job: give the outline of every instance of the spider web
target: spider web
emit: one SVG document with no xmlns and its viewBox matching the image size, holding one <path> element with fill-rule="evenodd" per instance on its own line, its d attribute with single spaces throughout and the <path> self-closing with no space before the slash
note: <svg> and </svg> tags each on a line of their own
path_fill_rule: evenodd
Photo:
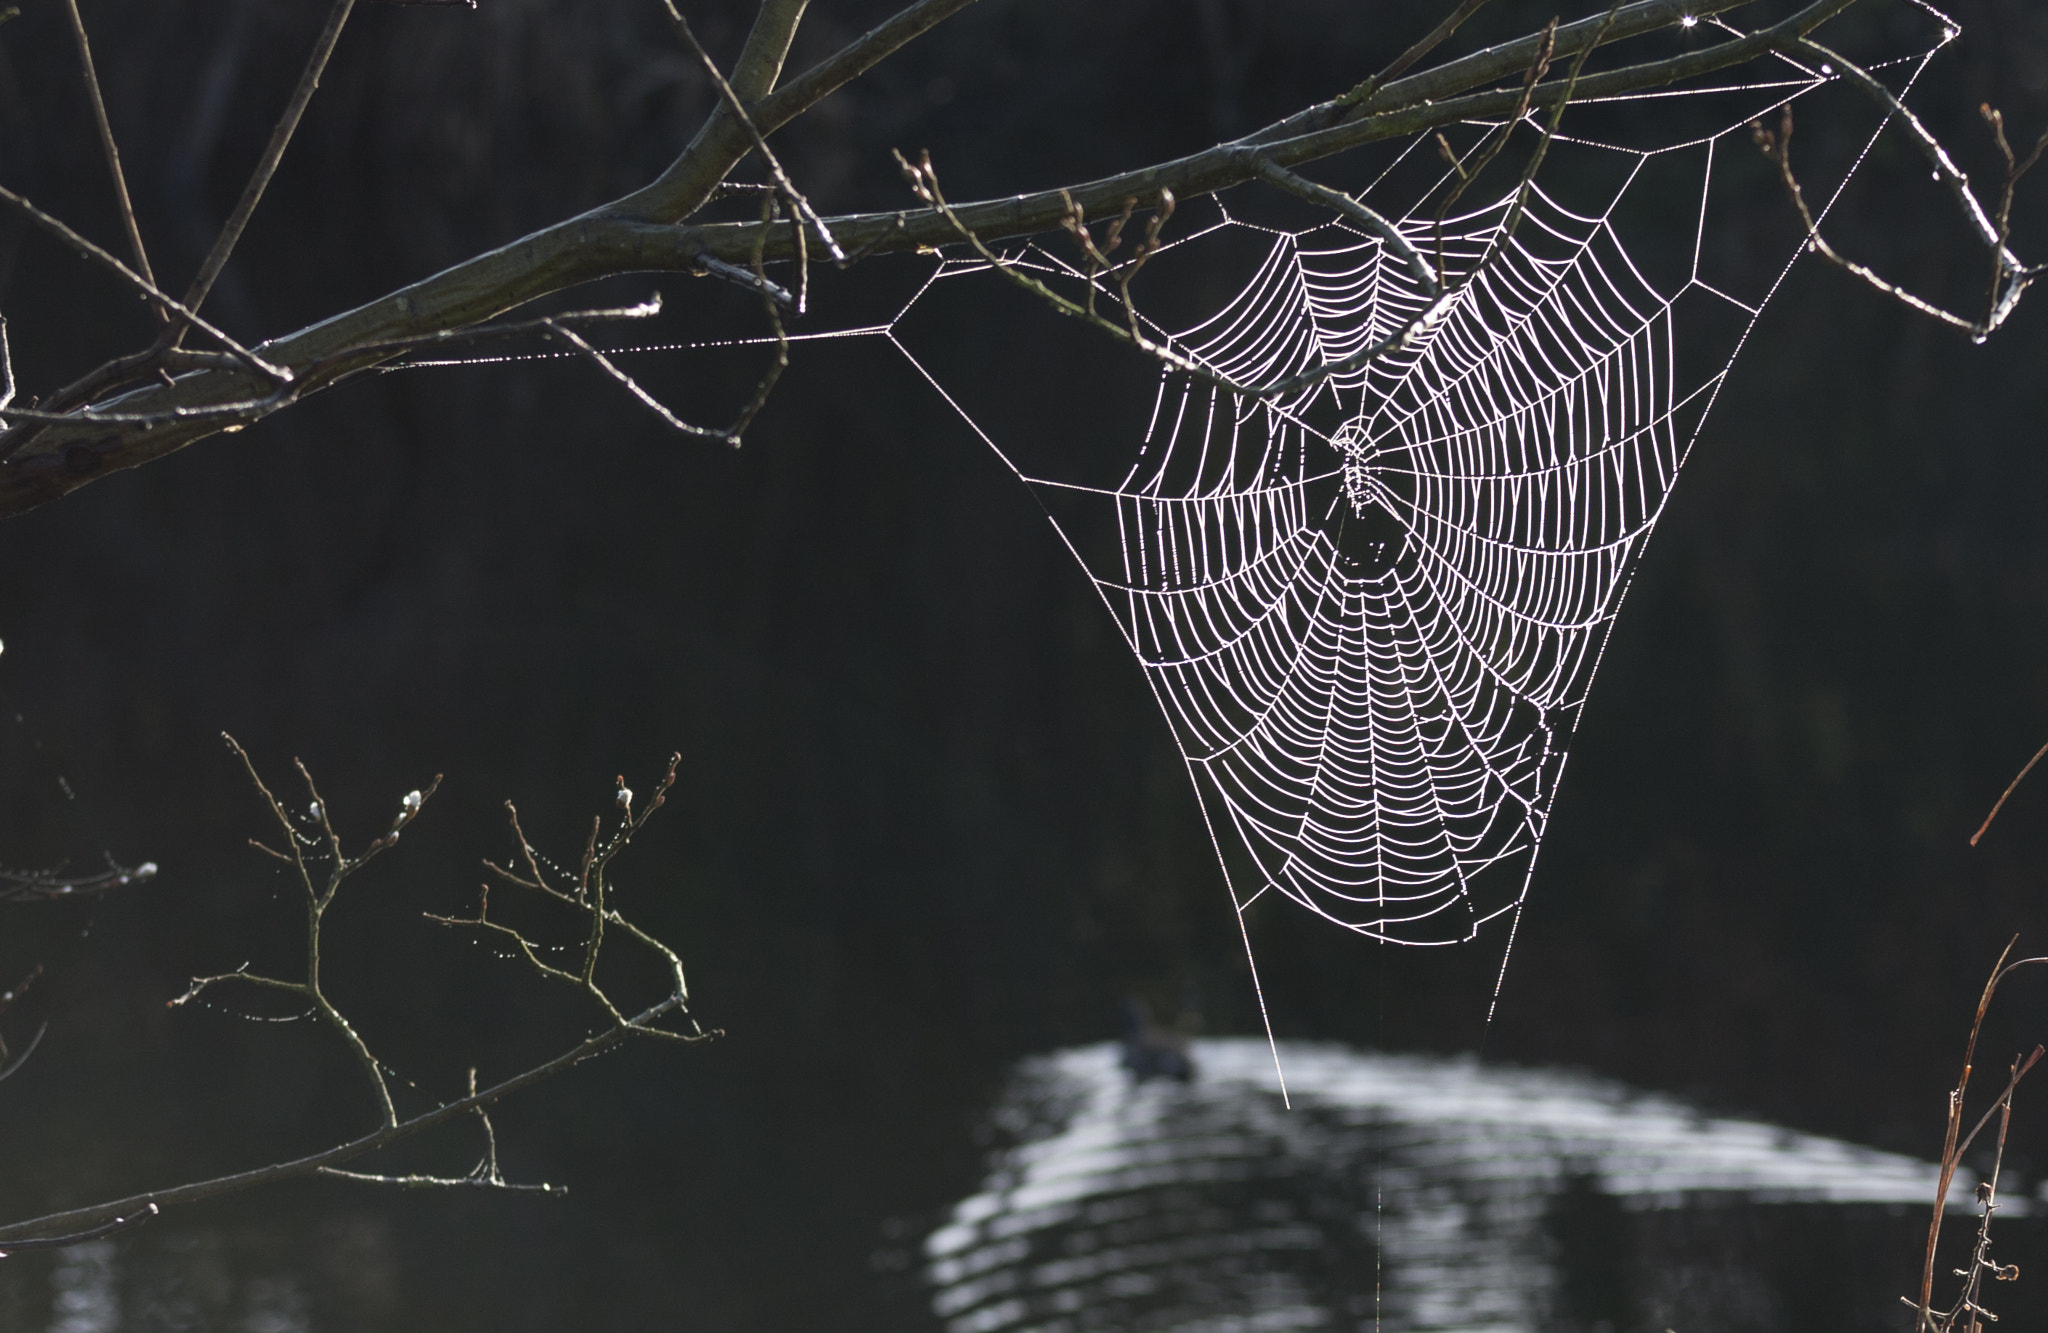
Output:
<svg viewBox="0 0 2048 1333">
<path fill-rule="evenodd" d="M 1034 467 L 1032 444 L 964 405 L 900 325 L 920 299 L 953 280 L 1000 281 L 980 255 L 947 258 L 886 335 L 1035 494 L 1103 599 L 1144 672 L 1193 779 L 1239 917 L 1270 891 L 1366 937 L 1408 946 L 1461 943 L 1508 917 L 1503 973 L 1575 729 L 1632 573 L 1736 354 L 1797 254 L 1788 252 L 1748 300 L 1715 281 L 1707 254 L 1718 169 L 1752 121 L 1834 82 L 1834 71 L 1785 61 L 1780 79 L 1612 100 L 1592 113 L 1617 141 L 1560 134 L 1552 152 L 1604 157 L 1612 182 L 1592 206 L 1570 204 L 1539 181 L 1437 224 L 1422 208 L 1444 182 L 1438 175 L 1399 212 L 1382 197 L 1434 147 L 1419 139 L 1356 196 L 1377 207 L 1444 276 L 1440 302 L 1388 241 L 1340 216 L 1290 230 L 1235 215 L 1229 196 L 1181 247 L 1258 235 L 1266 248 L 1247 281 L 1211 313 L 1178 327 L 1149 327 L 1151 339 L 1231 385 L 1274 385 L 1412 332 L 1402 347 L 1279 396 L 1252 397 L 1167 368 L 1126 472 L 1106 485 Z M 1622 214 L 1647 189 L 1668 197 L 1685 178 L 1692 246 L 1679 274 L 1659 283 L 1633 257 Z M 1707 130 L 1640 147 L 1645 107 L 1666 103 L 1735 97 L 1743 108 Z M 1052 245 L 1028 245 L 1003 257 L 1044 280 L 1095 285 Z M 1908 89 L 1956 28 L 1941 16 L 1936 44 L 1900 61 Z M 1829 202 L 1870 149 L 1866 140 Z"/>
<path fill-rule="evenodd" d="M 1104 600 L 1145 673 L 1191 773 L 1239 914 L 1271 890 L 1361 935 L 1402 944 L 1460 943 L 1523 902 L 1575 724 L 1627 580 L 1693 438 L 1678 413 L 1712 395 L 1720 375 L 1682 387 L 1674 361 L 1674 301 L 1638 272 L 1607 216 L 1577 214 L 1537 187 L 1514 239 L 1501 236 L 1512 197 L 1444 221 L 1440 260 L 1451 296 L 1404 348 L 1286 396 L 1261 401 L 1179 374 L 1164 374 L 1127 473 L 1106 487 L 1033 472 L 971 415 L 968 422 L 1036 493 Z M 1221 378 L 1242 384 L 1273 383 L 1394 338 L 1434 304 L 1409 265 L 1380 238 L 1334 220 L 1275 235 L 1249 283 L 1210 317 L 1156 339 Z M 1437 228 L 1411 216 L 1397 224 L 1416 248 L 1437 258 Z M 1256 229 L 1222 207 L 1212 230 Z M 1057 272 L 1060 262 L 1039 251 L 1017 259 Z M 988 269 L 960 260 L 941 280 Z M 923 370 L 908 339 L 890 337 Z"/>
<path fill-rule="evenodd" d="M 886 338 L 1036 496 L 1104 602 L 1145 674 L 1192 777 L 1250 956 L 1244 913 L 1271 891 L 1366 937 L 1406 946 L 1459 944 L 1506 918 L 1503 974 L 1575 730 L 1631 576 L 1737 353 L 1803 247 L 1729 264 L 1716 241 L 1715 188 L 1753 122 L 1839 81 L 1833 70 L 1784 57 L 1766 78 L 1572 103 L 1541 178 L 1438 222 L 1429 207 L 1447 184 L 1431 137 L 1395 147 L 1361 182 L 1329 182 L 1376 208 L 1442 276 L 1438 298 L 1387 240 L 1340 216 L 1282 227 L 1234 204 L 1251 186 L 1200 202 L 1214 213 L 1159 249 L 1154 275 L 1176 258 L 1213 276 L 1213 255 L 1256 251 L 1247 275 L 1212 309 L 1172 328 L 1137 316 L 1149 338 L 1225 383 L 1266 386 L 1343 362 L 1406 332 L 1400 347 L 1276 396 L 1243 395 L 1169 367 L 1158 374 L 1151 414 L 1116 474 L 1103 480 L 969 404 L 917 334 L 912 316 L 941 292 L 1004 280 L 969 246 L 952 247 L 886 320 L 788 339 Z M 1003 265 L 1114 305 L 1111 287 L 1048 244 L 1026 243 L 1001 256 Z M 1868 66 L 1901 74 L 1903 97 L 1960 27 L 1920 0 L 1909 0 L 1938 30 L 1929 46 Z M 1883 126 L 1855 151 L 1819 213 L 1826 217 Z M 769 341 L 723 339 L 617 349 L 655 352 Z M 1689 231 L 1676 265 L 1643 259 Z M 1525 152 L 1539 130 L 1534 117 L 1514 131 Z"/>
</svg>

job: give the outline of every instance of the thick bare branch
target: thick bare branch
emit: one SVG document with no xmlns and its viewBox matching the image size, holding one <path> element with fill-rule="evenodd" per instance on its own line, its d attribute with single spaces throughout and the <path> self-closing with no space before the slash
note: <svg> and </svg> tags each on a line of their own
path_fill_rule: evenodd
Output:
<svg viewBox="0 0 2048 1333">
<path fill-rule="evenodd" d="M 741 103 L 751 103 L 765 97 L 777 83 L 809 0 L 760 0 L 760 7 L 754 24 L 734 66 L 731 85 Z"/>
<path fill-rule="evenodd" d="M 800 222 L 814 226 L 836 261 L 844 263 L 846 257 L 823 220 L 805 197 L 793 184 L 744 104 L 741 95 L 723 75 L 673 0 L 661 0 L 679 34 L 698 59 L 719 92 L 725 108 L 743 127 L 778 189 Z M 798 314 L 803 313 L 800 300 Z"/>
<path fill-rule="evenodd" d="M 746 116 L 747 105 L 764 98 L 779 75 L 808 0 L 761 0 L 761 7 L 735 67 L 728 91 L 678 158 L 651 184 L 599 212 L 668 223 L 688 217 L 712 197 L 725 177 L 775 126 L 757 123 Z M 669 7 L 679 25 L 682 21 L 680 11 Z"/>
<path fill-rule="evenodd" d="M 640 195 L 548 228 L 332 319 L 263 345 L 264 354 L 287 366 L 330 364 L 333 380 L 389 357 L 362 348 L 483 322 L 538 296 L 600 277 L 631 271 L 697 272 L 707 257 L 735 266 L 796 258 L 795 229 L 780 224 L 734 223 L 690 227 L 651 222 Z M 977 235 L 991 241 L 1058 230 L 1074 204 L 1093 214 L 1116 211 L 1124 198 L 1157 199 L 1163 190 L 1188 198 L 1255 179 L 1265 159 L 1288 168 L 1365 144 L 1418 133 L 1463 120 L 1497 122 L 1523 104 L 1519 86 L 1372 111 L 1430 90 L 1526 69 L 1541 41 L 1534 37 L 1392 83 L 1341 122 L 1283 138 L 1260 136 L 1087 184 L 958 206 L 953 215 Z M 23 512 L 114 470 L 153 461 L 221 428 L 207 419 L 175 420 L 157 427 L 115 427 L 84 419 L 46 427 L 0 471 L 0 514 Z M 1581 77 L 1573 95 L 1590 99 L 1665 86 L 1787 49 L 1856 0 L 1817 0 L 1777 25 L 1682 54 Z M 830 229 L 849 253 L 876 253 L 956 242 L 953 219 L 929 210 L 831 218 Z M 181 377 L 175 386 L 144 387 L 101 405 L 103 409 L 141 414 L 248 401 L 253 396 L 246 375 L 202 370 Z M 1609 41 L 1728 6 L 1649 0 L 1556 30 L 1555 52 L 1574 55 L 1607 29 Z M 736 124 L 720 164 L 705 158 L 704 198 L 750 145 Z M 1526 106 L 1547 111 L 1568 95 L 1565 79 L 1534 88 Z M 774 102 L 803 79 L 754 107 L 758 127 L 772 133 Z M 912 7 L 920 21 L 942 5 Z"/>
<path fill-rule="evenodd" d="M 831 93 L 853 81 L 911 41 L 972 4 L 975 0 L 919 0 L 766 96 L 753 109 L 755 121 L 768 134 L 795 119 Z"/>
</svg>

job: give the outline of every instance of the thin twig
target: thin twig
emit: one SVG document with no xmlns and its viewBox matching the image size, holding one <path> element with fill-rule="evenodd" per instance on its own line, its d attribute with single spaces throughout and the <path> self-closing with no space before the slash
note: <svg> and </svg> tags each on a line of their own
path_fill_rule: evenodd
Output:
<svg viewBox="0 0 2048 1333">
<path fill-rule="evenodd" d="M 738 447 L 740 440 L 732 434 L 697 426 L 683 420 L 638 383 L 634 378 L 572 329 L 562 325 L 553 325 L 548 330 L 555 338 L 580 353 L 626 390 L 674 431 L 695 438 L 703 438 Z"/>
<path fill-rule="evenodd" d="M 275 173 L 313 95 L 353 8 L 354 0 L 335 0 L 296 86 L 233 212 L 225 223 L 188 290 L 184 304 L 195 310 L 204 302 L 233 251 Z"/>
<path fill-rule="evenodd" d="M 1976 846 L 2015 789 L 2048 752 L 2048 744 L 2044 744 L 2032 757 L 2003 791 L 1979 828 L 1969 839 L 1970 846 Z"/>
<path fill-rule="evenodd" d="M 763 408 L 789 363 L 789 344 L 778 304 L 771 296 L 772 284 L 767 279 L 761 255 L 761 246 L 757 245 L 751 268 L 751 275 L 762 294 L 762 305 L 775 340 L 775 352 L 748 402 L 744 405 L 729 430 L 736 446 L 740 437 Z M 803 312 L 808 282 L 808 256 L 800 223 L 793 218 L 798 255 L 800 287 L 795 307 L 800 316 Z M 772 197 L 764 202 L 764 222 L 771 221 L 777 202 Z M 764 246 L 769 230 L 764 226 L 759 238 Z"/>
<path fill-rule="evenodd" d="M 2006 282 L 2011 212 L 2017 184 L 2040 160 L 2048 145 L 2048 129 L 2043 133 L 2023 160 L 2017 158 L 2007 138 L 2002 114 L 1987 103 L 1980 105 L 1980 112 L 1992 129 L 1996 145 L 2002 157 L 2004 169 L 2000 200 L 1995 216 L 1997 241 L 1992 258 L 1992 271 L 1988 285 L 1986 325 L 1998 318 L 2001 290 Z"/>
<path fill-rule="evenodd" d="M 403 1189 L 472 1187 L 541 1194 L 557 1197 L 567 1195 L 567 1187 L 545 1183 L 512 1183 L 504 1179 L 498 1162 L 496 1136 L 487 1109 L 480 1105 L 474 1108 L 485 1138 L 485 1153 L 469 1173 L 460 1177 L 444 1177 L 422 1174 L 395 1175 L 359 1172 L 335 1167 L 319 1167 L 317 1174 L 328 1177 L 392 1186 Z M 477 1092 L 476 1068 L 471 1067 L 468 1077 L 468 1091 L 473 1098 Z"/>
<path fill-rule="evenodd" d="M 16 1073 L 34 1053 L 48 1029 L 47 1021 L 40 1026 L 25 1048 L 0 1070 L 0 1081 L 4 1081 Z"/>
<path fill-rule="evenodd" d="M 968 243 L 1000 275 L 1046 302 L 1057 312 L 1079 320 L 1144 353 L 1168 369 L 1236 395 L 1263 400 L 1284 397 L 1412 345 L 1414 338 L 1441 318 L 1456 295 L 1478 275 L 1476 268 L 1455 288 L 1440 293 L 1394 333 L 1343 358 L 1314 365 L 1270 383 L 1256 384 L 1237 381 L 1144 333 L 1129 295 L 1129 279 L 1157 247 L 1159 226 L 1175 205 L 1172 191 L 1161 191 L 1142 251 L 1116 272 L 1126 318 L 1121 325 L 1094 313 L 1089 305 L 1068 299 L 991 249 L 946 202 L 927 153 L 914 166 L 898 152 L 896 158 L 912 188 L 950 223 L 957 236 Z M 1263 150 L 1245 150 L 1256 160 Z"/>
<path fill-rule="evenodd" d="M 472 1187 L 536 1193 L 554 1196 L 566 1196 L 567 1187 L 546 1183 L 516 1183 L 474 1176 L 442 1177 L 420 1174 L 394 1175 L 359 1172 L 333 1167 L 317 1168 L 316 1174 L 325 1177 L 391 1186 L 403 1189 Z M 395 3 L 459 3 L 461 0 L 380 0 Z"/>
<path fill-rule="evenodd" d="M 1455 179 L 1438 206 L 1433 218 L 1437 280 L 1440 287 L 1449 281 L 1445 267 L 1443 225 L 1449 211 L 1505 147 L 1514 129 L 1528 113 L 1535 90 L 1548 69 L 1554 49 L 1557 21 L 1553 18 L 1543 31 L 1534 57 L 1524 76 L 1520 98 L 1511 114 L 1485 135 L 1472 152 L 1463 158 L 1450 157 Z M 1448 151 L 1448 142 L 1439 132 L 1438 145 Z M 1560 99 L 1559 106 L 1569 99 L 1569 86 L 1565 98 Z M 1595 44 L 1589 43 L 1583 50 L 1589 53 Z M 1576 66 L 1570 84 L 1576 84 Z"/>
<path fill-rule="evenodd" d="M 1916 1333 L 1945 1333 L 1945 1327 L 1931 1308 L 1936 1251 L 1945 1212 L 1948 1193 L 1963 1154 L 1993 1114 L 2001 1105 L 2008 1105 L 2015 1086 L 2043 1053 L 2039 1047 L 2023 1066 L 2017 1064 L 2004 1095 L 1988 1109 L 1966 1139 L 1961 1134 L 1962 1117 L 1976 1046 L 1987 1011 L 2000 983 L 2014 971 L 2027 966 L 2048 963 L 2048 957 L 2030 957 L 2007 963 L 2017 937 L 2003 949 L 1980 997 L 1965 1048 L 1962 1070 L 1956 1086 L 1949 1095 L 1946 1127 L 1935 1198 L 1924 1254 L 1920 1297 L 1915 1306 L 1917 1313 Z"/>
<path fill-rule="evenodd" d="M 75 897 L 85 897 L 151 880 L 159 869 L 153 861 L 130 867 L 119 866 L 109 856 L 107 871 L 95 874 L 80 876 L 63 876 L 61 869 L 22 871 L 0 869 L 0 901 L 43 901 Z"/>
<path fill-rule="evenodd" d="M 2006 161 L 2006 185 L 1996 221 L 1987 213 L 1964 174 L 1941 143 L 1893 91 L 1865 69 L 1802 33 L 1793 49 L 1821 60 L 1880 105 L 1889 124 L 1897 124 L 1933 168 L 1935 178 L 1949 190 L 1965 220 L 1990 253 L 1992 273 L 1983 319 L 1960 316 L 1903 289 L 1868 267 L 1844 257 L 1823 237 L 1793 173 L 1789 157 L 1792 122 L 1790 104 L 1784 108 L 1776 136 L 1752 121 L 1752 134 L 1761 149 L 1772 159 L 1806 229 L 1809 249 L 1882 294 L 1919 313 L 1970 335 L 1980 343 L 2002 324 L 2044 269 L 2025 265 L 2008 249 L 2011 188 L 2048 146 L 2047 135 L 2021 168 L 2004 141 L 2002 123 L 1987 111 Z"/>
<path fill-rule="evenodd" d="M 1865 92 L 1884 109 L 1889 119 L 1903 127 L 1908 137 L 1932 167 L 1984 244 L 1998 246 L 1997 230 L 1972 191 L 1968 179 L 1935 136 L 1890 88 L 1856 63 L 1805 35 L 1795 45 L 1799 51 L 1818 59 L 1840 72 L 1850 84 Z"/>
<path fill-rule="evenodd" d="M 998 273 L 1050 304 L 1056 311 L 1078 319 L 1132 345 L 1172 369 L 1233 392 L 1252 394 L 1254 389 L 1240 385 L 1166 345 L 1152 341 L 1133 325 L 1121 326 L 1093 313 L 1088 307 L 1071 300 L 1019 270 L 1016 265 L 995 253 L 960 217 L 945 200 L 928 152 L 914 165 L 896 151 L 895 158 L 913 190 L 951 224 L 958 237 L 969 244 Z"/>
<path fill-rule="evenodd" d="M 1489 0 L 1463 0 L 1433 29 L 1405 51 L 1384 69 L 1335 100 L 1338 107 L 1354 106 L 1366 102 L 1382 87 L 1397 78 L 1455 33 L 1462 24 L 1486 4 Z"/>
<path fill-rule="evenodd" d="M 156 1203 L 166 1208 L 224 1194 L 316 1174 L 322 1167 L 335 1166 L 461 1117 L 557 1075 L 651 1029 L 651 1025 L 682 1006 L 682 1001 L 673 995 L 634 1015 L 627 1024 L 602 1030 L 547 1061 L 472 1095 L 303 1157 L 258 1168 L 0 1226 L 0 1248 L 13 1248 L 21 1240 L 97 1223 Z M 705 1040 L 722 1034 L 714 1031 L 679 1040 Z"/>
<path fill-rule="evenodd" d="M 1427 261 L 1395 224 L 1356 198 L 1300 176 L 1265 156 L 1258 160 L 1259 175 L 1268 182 L 1309 202 L 1329 208 L 1357 222 L 1382 239 L 1409 268 L 1427 295 L 1434 297 L 1442 291 L 1436 276 Z"/>
<path fill-rule="evenodd" d="M 766 296 L 784 308 L 795 308 L 797 301 L 787 290 L 762 276 L 741 267 L 707 255 L 699 257 L 700 272 L 747 288 Z"/>
<path fill-rule="evenodd" d="M 620 780 L 618 802 L 623 818 L 610 838 L 602 838 L 602 820 L 594 822 L 576 872 L 561 886 L 549 883 L 540 858 L 521 828 L 516 810 L 507 802 L 511 827 L 529 874 L 523 877 L 486 858 L 483 864 L 504 882 L 539 892 L 583 915 L 588 923 L 578 970 L 559 967 L 540 957 L 541 947 L 519 930 L 489 919 L 488 884 L 483 888 L 474 917 L 455 917 L 427 914 L 427 919 L 448 927 L 476 929 L 510 941 L 537 975 L 576 986 L 590 996 L 616 1024 L 628 1021 L 596 980 L 596 966 L 608 927 L 622 930 L 666 963 L 676 995 L 687 997 L 688 989 L 680 957 L 671 948 L 629 921 L 609 902 L 608 869 L 613 860 L 666 801 L 681 761 L 675 754 L 646 805 L 637 816 L 632 812 L 632 793 Z M 652 1027 L 639 1035 L 668 1040 L 695 1040 L 689 1035 Z"/>
<path fill-rule="evenodd" d="M 1614 22 L 1620 6 L 1620 0 L 1613 0 L 1608 15 L 1592 41 L 1583 47 L 1574 58 L 1565 81 L 1562 94 L 1555 100 L 1538 142 L 1523 170 L 1509 212 L 1489 246 L 1489 255 L 1511 241 L 1524 214 L 1536 175 L 1540 169 L 1579 83 L 1586 62 Z M 1482 268 L 1487 264 L 1487 257 L 1483 256 L 1480 262 Z"/>
<path fill-rule="evenodd" d="M 289 371 L 260 357 L 182 303 L 169 296 L 102 247 L 84 237 L 68 225 L 13 191 L 0 186 L 0 200 L 79 252 L 84 257 L 126 282 L 145 296 L 162 304 L 179 318 L 199 329 L 234 355 L 244 366 L 273 383 L 289 383 L 292 377 Z"/>
<path fill-rule="evenodd" d="M 77 0 L 63 0 L 79 55 L 83 76 L 101 145 L 109 170 L 124 229 L 138 273 L 153 285 L 155 281 L 130 198 L 120 157 L 108 117 L 87 34 Z M 168 322 L 168 313 L 164 307 L 153 304 L 152 308 L 160 322 Z"/>
<path fill-rule="evenodd" d="M 725 107 L 745 129 L 779 191 L 800 220 L 813 226 L 835 261 L 843 265 L 847 257 L 824 220 L 791 181 L 743 102 L 698 39 L 674 0 L 661 0 L 673 25 L 704 68 L 721 96 Z"/>
<path fill-rule="evenodd" d="M 652 317 L 662 309 L 659 294 L 636 306 L 573 311 L 542 318 L 479 325 L 357 345 L 315 360 L 295 370 L 293 381 L 264 396 L 194 407 L 178 407 L 142 413 L 103 410 L 93 406 L 65 411 L 13 409 L 8 414 L 24 422 L 59 424 L 83 421 L 145 427 L 177 421 L 220 420 L 247 424 L 296 403 L 303 396 L 334 381 L 337 368 L 345 372 L 363 362 L 440 347 L 519 336 L 552 336 L 555 327 Z M 217 367 L 219 355 L 166 347 L 160 354 L 144 353 L 172 365 L 200 362 Z M 20 442 L 0 445 L 0 458 Z"/>
<path fill-rule="evenodd" d="M 1806 201 L 1788 156 L 1794 126 L 1791 105 L 1782 108 L 1777 129 L 1773 132 L 1757 122 L 1751 122 L 1752 139 L 1775 167 L 1806 233 L 1806 245 L 1811 252 L 1880 293 L 1923 316 L 1977 337 L 1983 327 L 1976 321 L 1948 311 L 1896 285 L 1871 268 L 1841 254 L 1822 234 L 1818 221 Z"/>
<path fill-rule="evenodd" d="M 116 1217 L 100 1225 L 69 1234 L 19 1240 L 6 1242 L 6 1249 L 0 1252 L 0 1260 L 18 1253 L 65 1248 L 106 1237 L 140 1224 L 160 1214 L 160 1208 L 156 1202 L 150 1200 L 128 1216 Z"/>
<path fill-rule="evenodd" d="M 586 958 L 580 975 L 549 968 L 530 947 L 529 958 L 544 974 L 563 976 L 601 1001 L 609 1019 L 603 1028 L 552 1058 L 481 1090 L 474 1067 L 469 1070 L 467 1095 L 417 1115 L 401 1118 L 387 1109 L 375 1130 L 304 1157 L 0 1227 L 0 1252 L 73 1243 L 130 1223 L 138 1214 L 288 1179 L 317 1175 L 405 1187 L 482 1187 L 557 1194 L 560 1186 L 507 1183 L 499 1166 L 496 1135 L 487 1110 L 499 1101 L 634 1038 L 691 1044 L 717 1037 L 690 1020 L 687 1032 L 663 1025 L 670 1015 L 688 1016 L 688 992 L 679 955 L 673 949 L 627 921 L 607 901 L 609 867 L 666 800 L 681 762 L 674 754 L 652 795 L 637 815 L 622 781 L 619 793 L 620 821 L 609 837 L 591 840 L 578 878 L 589 890 L 581 900 L 550 885 L 508 802 L 512 826 L 533 886 L 595 920 L 594 940 L 601 944 L 605 925 L 621 931 L 657 955 L 671 977 L 667 995 L 632 1014 L 619 1009 L 596 983 L 594 958 Z M 307 896 L 308 956 L 305 981 L 289 981 L 250 972 L 248 966 L 197 980 L 172 1004 L 188 1003 L 213 985 L 239 982 L 307 997 L 372 1068 L 372 1079 L 381 1093 L 385 1087 L 379 1064 L 321 992 L 318 963 L 320 919 L 340 883 L 399 837 L 432 795 L 440 780 L 405 795 L 389 829 L 354 856 L 347 855 L 330 808 L 307 778 L 313 804 L 302 817 L 287 811 L 236 742 L 227 741 L 284 833 L 289 853 L 265 849 L 296 869 Z M 340 1169 L 354 1159 L 468 1114 L 476 1116 L 484 1134 L 484 1153 L 468 1175 L 386 1174 Z M 487 898 L 474 920 L 431 918 L 448 924 L 499 926 L 486 920 Z M 324 878 L 309 861 L 308 852 L 326 863 Z M 502 876 L 520 883 L 520 877 L 492 866 Z"/>
</svg>

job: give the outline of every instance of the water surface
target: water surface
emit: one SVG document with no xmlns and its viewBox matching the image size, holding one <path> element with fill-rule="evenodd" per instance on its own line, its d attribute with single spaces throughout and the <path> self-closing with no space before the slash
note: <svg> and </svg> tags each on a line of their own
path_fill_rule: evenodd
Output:
<svg viewBox="0 0 2048 1333">
<path fill-rule="evenodd" d="M 1025 1061 L 992 1116 L 1008 1144 L 991 1155 L 987 1177 L 923 1242 L 932 1309 L 954 1333 L 1351 1328 L 1508 1333 L 1562 1327 L 1790 1328 L 1803 1297 L 1770 1270 L 1833 1239 L 1886 1237 L 1867 1277 L 1831 1276 L 1868 1287 L 1839 1297 L 1835 1323 L 1853 1307 L 1898 1308 L 1881 1284 L 1912 1264 L 1911 1239 L 1934 1192 L 1935 1168 L 1925 1161 L 1701 1110 L 1580 1073 L 1489 1067 L 1469 1058 L 1373 1054 L 1334 1046 L 1282 1043 L 1279 1053 L 1293 1109 L 1284 1106 L 1267 1043 L 1245 1038 L 1193 1042 L 1194 1079 L 1133 1081 L 1114 1043 L 1080 1047 Z"/>
</svg>

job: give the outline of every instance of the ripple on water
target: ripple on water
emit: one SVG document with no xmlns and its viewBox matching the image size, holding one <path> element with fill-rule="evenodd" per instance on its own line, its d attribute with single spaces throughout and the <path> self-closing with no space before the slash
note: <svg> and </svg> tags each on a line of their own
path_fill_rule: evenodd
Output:
<svg viewBox="0 0 2048 1333">
<path fill-rule="evenodd" d="M 1932 1198 L 1935 1167 L 1914 1159 L 1753 1121 L 1710 1116 L 1680 1101 L 1574 1073 L 1489 1067 L 1469 1058 L 1383 1055 L 1309 1043 L 1281 1045 L 1294 1110 L 1282 1107 L 1266 1043 L 1249 1038 L 1194 1042 L 1195 1081 L 1132 1084 L 1109 1043 L 1026 1060 L 992 1116 L 1011 1144 L 994 1155 L 981 1189 L 955 1206 L 923 1244 L 932 1307 L 953 1333 L 1074 1333 L 1095 1329 L 1244 1333 L 1340 1327 L 1509 1333 L 1552 1328 L 1767 1329 L 1796 1323 L 1788 1297 L 1765 1271 L 1797 1250 L 1744 1257 L 1775 1224 L 1807 1226 L 1813 1204 L 1843 1218 L 1844 1236 L 1879 1219 L 1907 1262 L 1912 1223 L 1899 1214 Z"/>
</svg>

